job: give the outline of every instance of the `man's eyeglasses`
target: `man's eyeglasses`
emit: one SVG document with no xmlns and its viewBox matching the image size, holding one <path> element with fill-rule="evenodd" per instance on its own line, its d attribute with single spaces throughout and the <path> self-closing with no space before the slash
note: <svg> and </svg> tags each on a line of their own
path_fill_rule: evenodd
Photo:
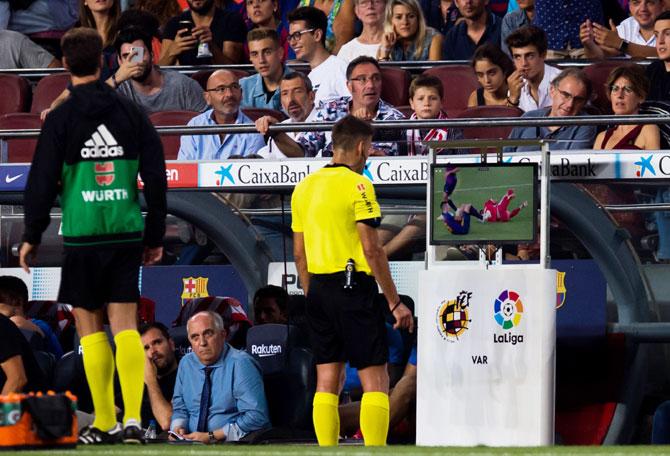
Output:
<svg viewBox="0 0 670 456">
<path fill-rule="evenodd" d="M 213 92 L 218 94 L 222 94 L 229 90 L 232 92 L 240 89 L 240 85 L 237 83 L 231 83 L 233 84 L 226 85 L 222 85 L 211 89 L 207 89 L 206 92 Z"/>
<path fill-rule="evenodd" d="M 315 31 L 315 30 L 316 29 L 312 28 L 311 29 L 307 29 L 299 31 L 297 31 L 287 36 L 289 42 L 293 42 L 299 40 L 303 34 L 308 33 Z"/>
<path fill-rule="evenodd" d="M 630 86 L 620 86 L 613 84 L 609 86 L 610 93 L 611 93 L 615 94 L 620 92 L 622 90 L 625 95 L 629 95 L 634 93 L 634 89 Z"/>
<path fill-rule="evenodd" d="M 355 82 L 357 82 L 364 85 L 365 84 L 369 81 L 376 84 L 381 82 L 382 78 L 380 74 L 374 74 L 370 76 L 365 76 L 363 75 L 353 78 L 350 79 L 350 81 Z"/>
<path fill-rule="evenodd" d="M 573 101 L 576 103 L 586 103 L 587 99 L 586 97 L 573 95 L 568 92 L 561 90 L 557 88 L 556 90 L 565 101 Z"/>
</svg>

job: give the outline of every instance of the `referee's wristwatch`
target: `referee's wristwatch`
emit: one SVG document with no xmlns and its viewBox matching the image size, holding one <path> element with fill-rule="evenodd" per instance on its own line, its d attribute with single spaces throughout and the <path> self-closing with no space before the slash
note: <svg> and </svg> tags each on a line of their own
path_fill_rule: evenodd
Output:
<svg viewBox="0 0 670 456">
<path fill-rule="evenodd" d="M 209 431 L 208 433 L 209 443 L 212 444 L 217 443 L 218 441 L 215 436 L 214 433 L 215 432 Z"/>
</svg>

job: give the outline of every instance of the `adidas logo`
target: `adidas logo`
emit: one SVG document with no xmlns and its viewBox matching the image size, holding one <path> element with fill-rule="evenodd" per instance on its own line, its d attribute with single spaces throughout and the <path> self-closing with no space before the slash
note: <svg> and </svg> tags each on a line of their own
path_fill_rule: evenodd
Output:
<svg viewBox="0 0 670 456">
<path fill-rule="evenodd" d="M 92 135 L 90 139 L 86 141 L 84 146 L 81 150 L 81 158 L 96 158 L 119 157 L 124 155 L 123 147 L 118 145 L 117 141 L 104 124 L 100 124 Z"/>
</svg>

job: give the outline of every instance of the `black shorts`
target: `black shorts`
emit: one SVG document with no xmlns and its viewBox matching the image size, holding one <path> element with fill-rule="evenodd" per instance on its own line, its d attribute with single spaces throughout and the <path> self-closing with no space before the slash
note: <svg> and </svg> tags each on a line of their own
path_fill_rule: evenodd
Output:
<svg viewBox="0 0 670 456">
<path fill-rule="evenodd" d="M 356 286 L 351 290 L 343 290 L 344 273 L 323 275 L 312 275 L 310 279 L 309 293 L 306 299 L 306 311 L 314 355 L 317 364 L 349 361 L 351 366 L 360 369 L 371 366 L 385 364 L 388 359 L 388 345 L 386 335 L 385 318 L 382 306 L 375 298 L 379 291 L 374 278 L 363 273 L 356 273 L 355 278 Z"/>
<path fill-rule="evenodd" d="M 141 264 L 143 248 L 140 244 L 126 247 L 65 248 L 59 294 L 59 302 L 70 304 L 75 307 L 91 310 L 99 309 L 109 302 L 139 302 L 139 269 Z"/>
</svg>

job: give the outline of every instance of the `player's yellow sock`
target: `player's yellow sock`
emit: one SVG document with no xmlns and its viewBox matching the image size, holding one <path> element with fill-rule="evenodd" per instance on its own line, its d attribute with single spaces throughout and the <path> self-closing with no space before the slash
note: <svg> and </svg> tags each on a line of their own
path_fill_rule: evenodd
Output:
<svg viewBox="0 0 670 456">
<path fill-rule="evenodd" d="M 108 431 L 116 425 L 113 384 L 114 364 L 114 359 L 106 332 L 98 332 L 82 337 L 80 341 L 83 351 L 83 363 L 95 411 L 95 418 L 93 426 L 103 431 Z"/>
<path fill-rule="evenodd" d="M 141 343 L 140 336 L 137 330 L 125 330 L 118 333 L 114 338 L 116 346 L 116 362 L 124 406 L 124 425 L 130 419 L 137 420 L 137 424 L 141 423 L 141 406 L 144 384 L 144 372 L 145 354 Z"/>
<path fill-rule="evenodd" d="M 360 426 L 364 439 L 365 446 L 384 446 L 386 443 L 389 425 L 389 398 L 387 394 L 382 392 L 369 392 L 363 394 L 361 402 L 360 417 Z"/>
<path fill-rule="evenodd" d="M 340 422 L 338 408 L 338 396 L 332 393 L 316 392 L 314 397 L 313 406 L 313 422 L 318 442 L 320 446 L 335 446 L 338 444 L 339 436 Z"/>
</svg>

